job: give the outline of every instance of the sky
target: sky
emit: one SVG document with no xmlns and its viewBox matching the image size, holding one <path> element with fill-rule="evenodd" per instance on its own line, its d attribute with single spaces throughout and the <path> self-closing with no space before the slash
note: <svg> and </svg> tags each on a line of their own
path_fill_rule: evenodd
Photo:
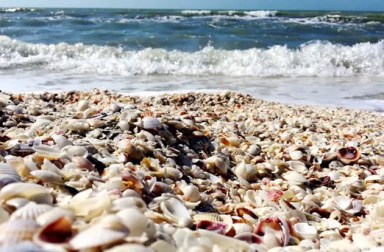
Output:
<svg viewBox="0 0 384 252">
<path fill-rule="evenodd" d="M 367 10 L 384 11 L 384 0 L 63 0 L 59 1 L 47 0 L 0 0 L 0 7 L 85 7 L 94 8 L 98 7 L 103 8 L 158 8 L 167 9 L 171 8 L 184 9 L 271 9 L 276 10 L 283 9 L 306 10 Z"/>
</svg>

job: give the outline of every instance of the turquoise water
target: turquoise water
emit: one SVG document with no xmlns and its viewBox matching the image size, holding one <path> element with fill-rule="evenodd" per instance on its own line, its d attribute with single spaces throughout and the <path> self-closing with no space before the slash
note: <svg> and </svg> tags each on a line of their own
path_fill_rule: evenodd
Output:
<svg viewBox="0 0 384 252">
<path fill-rule="evenodd" d="M 257 97 L 291 103 L 298 103 L 366 107 L 366 102 L 380 107 L 384 78 L 384 12 L 271 11 L 169 10 L 77 9 L 36 9 L 2 8 L 0 14 L 0 86 L 3 90 L 20 91 L 83 89 L 101 87 L 123 92 L 210 90 L 230 89 L 249 93 Z M 319 96 L 329 93 L 328 98 Z"/>
</svg>

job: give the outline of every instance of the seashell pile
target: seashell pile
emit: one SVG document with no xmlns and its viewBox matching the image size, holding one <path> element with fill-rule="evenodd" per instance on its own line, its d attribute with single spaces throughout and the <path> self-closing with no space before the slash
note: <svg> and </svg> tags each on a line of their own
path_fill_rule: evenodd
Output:
<svg viewBox="0 0 384 252">
<path fill-rule="evenodd" d="M 95 89 L 91 92 L 68 92 L 56 94 L 0 94 L 0 251 L 240 251 L 384 251 L 384 149 L 383 116 L 377 113 L 355 110 L 283 105 L 254 99 L 250 96 L 229 92 L 218 94 L 178 94 L 153 97 L 131 97 Z"/>
</svg>

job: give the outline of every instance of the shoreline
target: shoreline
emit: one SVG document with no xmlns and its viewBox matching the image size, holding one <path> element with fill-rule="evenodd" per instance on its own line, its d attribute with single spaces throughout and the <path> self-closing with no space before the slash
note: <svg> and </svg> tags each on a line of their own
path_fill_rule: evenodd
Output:
<svg viewBox="0 0 384 252">
<path fill-rule="evenodd" d="M 29 222 L 20 224 L 33 226 L 30 235 L 15 241 L 5 235 L 0 237 L 4 249 L 25 245 L 46 249 L 76 250 L 95 248 L 112 251 L 140 248 L 144 251 L 174 251 L 195 248 L 205 252 L 214 249 L 235 249 L 243 251 L 283 251 L 281 247 L 293 246 L 296 251 L 342 251 L 346 248 L 366 251 L 382 246 L 384 195 L 380 192 L 384 190 L 384 136 L 382 132 L 384 117 L 379 112 L 342 108 L 333 108 L 310 105 L 290 105 L 260 100 L 248 95 L 226 91 L 220 94 L 199 92 L 167 94 L 150 97 L 131 96 L 94 89 L 91 93 L 78 91 L 54 93 L 0 95 L 1 122 L 0 171 L 1 229 L 10 232 L 12 223 L 21 219 Z M 103 233 L 105 238 L 87 244 L 85 237 Z M 59 245 L 50 234 L 65 234 Z M 27 199 L 14 207 L 17 197 Z M 46 210 L 33 210 L 44 205 Z"/>
</svg>

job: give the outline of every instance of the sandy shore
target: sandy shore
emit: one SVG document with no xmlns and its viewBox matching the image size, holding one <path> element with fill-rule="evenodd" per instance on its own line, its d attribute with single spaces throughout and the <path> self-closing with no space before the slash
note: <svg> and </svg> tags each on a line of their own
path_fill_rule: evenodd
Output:
<svg viewBox="0 0 384 252">
<path fill-rule="evenodd" d="M 133 97 L 96 90 L 90 93 L 70 92 L 55 94 L 0 94 L 0 201 L 0 241 L 3 251 L 22 249 L 30 251 L 101 251 L 369 251 L 382 246 L 384 234 L 384 203 L 383 199 L 384 159 L 383 115 L 369 111 L 285 105 L 259 100 L 238 93 L 206 94 L 197 93 L 164 95 L 153 97 Z"/>
</svg>

